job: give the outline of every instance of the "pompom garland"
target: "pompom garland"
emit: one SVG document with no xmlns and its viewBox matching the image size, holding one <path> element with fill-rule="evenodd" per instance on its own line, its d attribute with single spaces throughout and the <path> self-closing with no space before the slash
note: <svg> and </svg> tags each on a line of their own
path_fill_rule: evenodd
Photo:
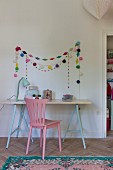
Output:
<svg viewBox="0 0 113 170">
<path fill-rule="evenodd" d="M 59 55 L 55 57 L 45 58 L 35 57 L 31 54 L 29 54 L 24 50 L 22 50 L 22 48 L 18 46 L 15 49 L 15 58 L 13 62 L 15 63 L 15 70 L 14 77 L 17 77 L 18 76 L 19 66 L 19 62 L 18 64 L 19 57 L 23 57 L 22 58 L 26 57 L 25 61 L 26 63 L 26 79 L 27 77 L 28 72 L 27 63 L 31 62 L 32 66 L 33 66 L 39 70 L 42 71 L 46 72 L 52 70 L 56 69 L 60 67 L 63 62 L 63 64 L 67 63 L 68 67 L 68 71 L 67 74 L 68 72 L 67 78 L 68 76 L 68 89 L 69 87 L 69 83 L 70 71 L 69 67 L 70 59 L 75 56 L 76 57 L 75 62 L 76 67 L 79 71 L 80 73 L 80 63 L 83 59 L 82 55 L 81 57 L 80 54 L 81 51 L 80 46 L 80 41 L 78 41 L 76 42 L 74 47 L 69 49 L 69 52 L 67 51 L 62 54 L 64 55 Z M 79 80 L 76 81 L 77 84 L 80 84 L 80 74 L 79 76 Z M 48 64 L 43 63 L 47 61 L 49 61 L 49 64 L 47 63 Z M 50 63 L 50 62 L 54 61 L 53 60 L 57 62 L 55 63 Z"/>
</svg>

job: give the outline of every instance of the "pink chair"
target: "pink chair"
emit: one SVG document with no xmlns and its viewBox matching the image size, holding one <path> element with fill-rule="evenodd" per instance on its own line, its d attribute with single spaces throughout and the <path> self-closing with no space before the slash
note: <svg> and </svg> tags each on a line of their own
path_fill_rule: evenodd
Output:
<svg viewBox="0 0 113 170">
<path fill-rule="evenodd" d="M 29 147 L 31 135 L 32 133 L 32 128 L 36 128 L 40 129 L 40 146 L 41 148 L 43 144 L 42 153 L 42 159 L 44 159 L 45 155 L 46 136 L 46 133 L 47 129 L 52 128 L 53 128 L 57 127 L 58 129 L 59 146 L 60 153 L 61 151 L 61 135 L 60 124 L 60 120 L 51 120 L 45 119 L 45 111 L 46 105 L 48 101 L 47 99 L 33 99 L 27 98 L 25 99 L 28 112 L 30 120 L 30 129 L 28 137 L 27 147 L 26 150 L 26 154 L 28 154 Z"/>
</svg>

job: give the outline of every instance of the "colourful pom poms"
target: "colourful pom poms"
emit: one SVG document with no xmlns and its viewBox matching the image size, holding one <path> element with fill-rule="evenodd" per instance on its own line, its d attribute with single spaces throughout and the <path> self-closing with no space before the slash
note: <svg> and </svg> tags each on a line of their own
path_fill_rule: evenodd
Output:
<svg viewBox="0 0 113 170">
<path fill-rule="evenodd" d="M 75 44 L 75 46 L 79 46 L 80 45 L 80 41 L 77 41 Z"/>
<path fill-rule="evenodd" d="M 80 58 L 79 56 L 79 60 L 82 61 L 83 59 L 82 55 Z"/>
<path fill-rule="evenodd" d="M 26 63 L 27 63 L 31 60 L 29 58 L 26 58 Z"/>
<path fill-rule="evenodd" d="M 23 57 L 24 57 L 24 53 L 21 53 L 20 56 Z"/>
<path fill-rule="evenodd" d="M 15 51 L 17 51 L 21 50 L 21 49 L 18 45 L 15 49 Z"/>
<path fill-rule="evenodd" d="M 18 76 L 15 72 L 14 75 L 14 77 L 17 77 Z"/>
<path fill-rule="evenodd" d="M 55 67 L 58 68 L 59 66 L 59 64 L 56 64 Z"/>
<path fill-rule="evenodd" d="M 66 62 L 65 58 L 63 61 L 62 59 L 62 63 L 66 63 Z"/>
<path fill-rule="evenodd" d="M 78 83 L 76 84 L 80 84 L 80 80 L 75 81 Z"/>
<path fill-rule="evenodd" d="M 34 63 L 33 62 L 33 66 L 36 66 L 38 64 Z"/>
<path fill-rule="evenodd" d="M 64 52 L 63 56 L 64 55 L 67 55 L 68 53 L 69 52 Z"/>
<path fill-rule="evenodd" d="M 48 65 L 48 69 L 52 69 L 52 66 L 50 65 Z"/>
<path fill-rule="evenodd" d="M 80 69 L 80 65 L 77 65 L 76 68 L 79 69 Z"/>
</svg>

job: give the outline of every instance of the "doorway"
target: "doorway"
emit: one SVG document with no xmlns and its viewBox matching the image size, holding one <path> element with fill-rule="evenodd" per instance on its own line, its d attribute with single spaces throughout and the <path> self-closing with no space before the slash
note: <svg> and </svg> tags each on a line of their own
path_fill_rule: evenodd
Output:
<svg viewBox="0 0 113 170">
<path fill-rule="evenodd" d="M 113 85 L 113 81 L 112 83 L 113 75 L 113 65 L 111 60 L 112 60 L 113 60 L 112 57 L 113 51 L 112 53 L 113 47 L 113 31 L 107 31 L 103 33 L 103 41 L 102 48 L 103 46 L 102 61 L 103 61 L 102 64 L 102 107 L 103 105 L 102 110 L 103 115 L 102 117 L 102 121 L 103 125 L 102 126 L 104 137 L 105 137 L 109 136 L 109 131 L 113 130 L 113 118 L 111 106 L 112 104 L 111 96 L 108 94 L 107 96 L 108 91 L 107 90 L 108 82 L 109 80 L 109 84 L 111 88 L 112 91 Z M 108 53 L 110 53 L 109 56 L 108 58 Z M 111 57 L 111 59 L 109 58 Z M 111 61 L 111 65 L 110 63 Z"/>
<path fill-rule="evenodd" d="M 108 34 L 107 39 L 107 130 L 108 134 L 107 132 L 108 136 L 110 134 L 109 132 L 113 130 L 113 112 L 112 114 L 113 110 L 113 35 L 109 36 Z"/>
</svg>

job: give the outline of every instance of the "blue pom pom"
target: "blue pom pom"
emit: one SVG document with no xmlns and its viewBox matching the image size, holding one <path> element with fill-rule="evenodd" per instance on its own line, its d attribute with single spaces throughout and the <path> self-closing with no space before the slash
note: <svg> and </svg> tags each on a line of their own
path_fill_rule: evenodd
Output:
<svg viewBox="0 0 113 170">
<path fill-rule="evenodd" d="M 77 41 L 75 45 L 77 46 L 80 45 L 80 41 Z"/>
<path fill-rule="evenodd" d="M 60 67 L 59 66 L 59 64 L 56 64 L 56 68 Z"/>
<path fill-rule="evenodd" d="M 21 53 L 20 56 L 23 57 L 24 57 L 24 53 Z"/>
</svg>

